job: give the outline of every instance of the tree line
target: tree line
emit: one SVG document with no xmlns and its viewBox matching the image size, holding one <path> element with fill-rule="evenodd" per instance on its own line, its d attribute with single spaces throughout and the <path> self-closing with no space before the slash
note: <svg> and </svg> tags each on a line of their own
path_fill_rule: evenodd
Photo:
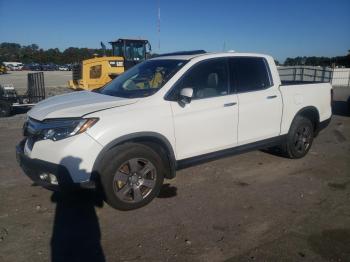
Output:
<svg viewBox="0 0 350 262">
<path fill-rule="evenodd" d="M 60 64 L 70 64 L 74 63 L 79 62 L 85 59 L 92 58 L 94 55 L 101 56 L 105 53 L 103 49 L 82 48 L 70 47 L 61 52 L 58 48 L 52 48 L 45 50 L 41 48 L 35 44 L 27 45 L 21 45 L 17 43 L 10 43 L 4 42 L 0 44 L 0 62 L 21 62 L 26 64 L 33 63 L 45 64 L 49 63 Z M 106 55 L 111 55 L 112 51 L 110 50 L 106 50 Z"/>
<path fill-rule="evenodd" d="M 26 64 L 31 63 L 38 63 L 43 64 L 47 63 L 62 64 L 70 64 L 79 62 L 85 59 L 91 58 L 95 55 L 102 56 L 104 53 L 103 49 L 84 48 L 70 47 L 61 52 L 58 48 L 52 48 L 45 50 L 35 44 L 27 45 L 21 45 L 17 43 L 12 43 L 4 42 L 0 44 L 0 62 L 4 62 L 8 61 L 15 62 L 21 62 Z M 288 66 L 302 65 L 315 66 L 327 66 L 325 67 L 341 66 L 350 67 L 350 49 L 347 55 L 334 57 L 319 57 L 311 56 L 313 57 L 300 56 L 293 58 L 288 57 L 285 61 L 283 65 Z M 105 53 L 111 56 L 112 51 L 108 48 Z M 153 57 L 155 53 L 150 56 Z"/>
<path fill-rule="evenodd" d="M 298 65 L 317 66 L 328 67 L 343 66 L 349 68 L 350 66 L 350 50 L 349 50 L 347 55 L 343 56 L 329 57 L 318 57 L 314 56 L 308 57 L 305 56 L 301 57 L 300 56 L 293 58 L 287 58 L 284 63 L 285 66 L 294 66 Z"/>
</svg>

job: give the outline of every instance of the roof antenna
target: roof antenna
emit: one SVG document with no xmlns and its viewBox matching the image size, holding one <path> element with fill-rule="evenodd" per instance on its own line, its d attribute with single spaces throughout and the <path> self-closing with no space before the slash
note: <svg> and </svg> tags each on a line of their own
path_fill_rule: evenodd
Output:
<svg viewBox="0 0 350 262">
<path fill-rule="evenodd" d="M 160 0 L 157 1 L 158 5 L 158 13 L 157 24 L 158 40 L 158 49 L 160 52 Z"/>
</svg>

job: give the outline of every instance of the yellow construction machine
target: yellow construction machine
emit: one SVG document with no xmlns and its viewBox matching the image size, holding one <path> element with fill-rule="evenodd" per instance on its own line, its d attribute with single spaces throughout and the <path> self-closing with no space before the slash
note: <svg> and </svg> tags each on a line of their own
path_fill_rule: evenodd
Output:
<svg viewBox="0 0 350 262">
<path fill-rule="evenodd" d="M 6 66 L 1 63 L 0 64 L 0 74 L 6 74 L 7 73 L 7 69 Z"/>
<path fill-rule="evenodd" d="M 121 38 L 117 40 L 109 42 L 112 47 L 112 56 L 96 57 L 82 61 L 82 63 L 74 65 L 72 69 L 72 77 L 73 79 L 68 82 L 69 87 L 76 90 L 93 90 L 103 86 L 122 73 L 138 63 L 145 60 L 152 49 L 148 40 L 140 39 L 131 39 Z M 104 45 L 101 43 L 102 47 L 105 49 Z"/>
</svg>

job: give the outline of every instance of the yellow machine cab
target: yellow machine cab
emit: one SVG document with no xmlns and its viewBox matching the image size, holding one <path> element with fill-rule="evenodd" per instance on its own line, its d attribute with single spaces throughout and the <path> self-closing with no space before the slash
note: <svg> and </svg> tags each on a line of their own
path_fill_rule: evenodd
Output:
<svg viewBox="0 0 350 262">
<path fill-rule="evenodd" d="M 83 61 L 79 64 L 74 65 L 72 71 L 72 79 L 68 83 L 70 88 L 78 90 L 93 90 L 103 86 L 119 75 L 133 66 L 145 60 L 150 52 L 151 48 L 149 41 L 142 39 L 131 39 L 121 38 L 117 40 L 109 42 L 112 47 L 112 56 L 95 57 Z M 101 46 L 105 49 L 104 45 Z"/>
</svg>

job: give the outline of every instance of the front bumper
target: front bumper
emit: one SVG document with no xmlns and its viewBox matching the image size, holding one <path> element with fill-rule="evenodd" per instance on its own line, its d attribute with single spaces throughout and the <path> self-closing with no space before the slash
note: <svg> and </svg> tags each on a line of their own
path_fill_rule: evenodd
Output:
<svg viewBox="0 0 350 262">
<path fill-rule="evenodd" d="M 25 155 L 24 151 L 25 141 L 26 140 L 22 140 L 16 147 L 16 157 L 17 161 L 24 172 L 32 181 L 39 185 L 51 190 L 71 189 L 76 188 L 84 188 L 91 189 L 95 188 L 95 183 L 91 180 L 85 182 L 75 183 L 72 179 L 72 177 L 68 170 L 65 166 L 37 159 L 32 159 Z"/>
</svg>

